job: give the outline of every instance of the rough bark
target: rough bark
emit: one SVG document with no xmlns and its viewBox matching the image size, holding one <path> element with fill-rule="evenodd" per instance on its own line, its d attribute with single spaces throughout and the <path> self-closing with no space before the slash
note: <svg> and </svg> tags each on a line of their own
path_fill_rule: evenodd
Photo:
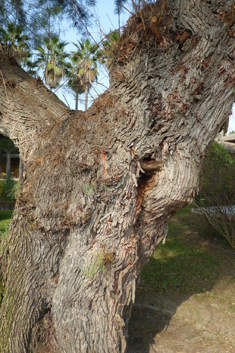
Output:
<svg viewBox="0 0 235 353">
<path fill-rule="evenodd" d="M 9 136 L 18 145 L 27 172 L 16 207 L 8 238 L 1 256 L 5 287 L 1 310 L 0 348 L 2 353 L 41 352 L 94 352 L 98 353 L 125 352 L 128 322 L 135 297 L 135 290 L 142 269 L 160 241 L 165 239 L 167 232 L 167 224 L 173 214 L 192 200 L 197 189 L 200 165 L 210 143 L 229 114 L 234 100 L 234 84 L 235 80 L 233 22 L 232 1 L 169 0 L 144 9 L 128 21 L 128 25 L 115 52 L 110 88 L 94 102 L 87 112 L 71 111 L 37 80 L 28 76 L 16 63 L 2 58 L 0 68 L 2 74 L 0 102 L 0 132 Z"/>
</svg>

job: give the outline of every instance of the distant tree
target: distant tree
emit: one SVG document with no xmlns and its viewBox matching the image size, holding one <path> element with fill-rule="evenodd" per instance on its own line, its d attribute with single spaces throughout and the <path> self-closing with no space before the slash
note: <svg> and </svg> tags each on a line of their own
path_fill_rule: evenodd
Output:
<svg viewBox="0 0 235 353">
<path fill-rule="evenodd" d="M 3 136 L 0 139 L 0 150 L 2 150 L 6 152 L 7 157 L 6 166 L 6 170 L 7 178 L 10 178 L 11 176 L 11 153 L 18 152 L 18 148 L 16 147 L 15 146 L 12 140 L 7 137 Z"/>
<path fill-rule="evenodd" d="M 200 183 L 200 193 L 195 203 L 199 207 L 199 212 L 203 214 L 207 221 L 214 229 L 219 234 L 226 238 L 232 247 L 235 247 L 235 182 L 234 184 L 235 176 L 235 160 L 233 154 L 227 151 L 224 146 L 214 141 L 210 148 L 207 156 L 203 162 L 203 168 Z M 201 227 L 201 218 L 198 218 L 198 225 L 195 226 Z"/>
<path fill-rule="evenodd" d="M 76 94 L 76 98 L 75 109 L 78 110 L 78 94 L 85 93 L 85 111 L 87 110 L 88 104 L 88 92 L 91 87 L 91 83 L 95 81 L 98 75 L 97 61 L 97 57 L 98 45 L 91 43 L 89 39 L 84 40 L 86 41 L 79 41 L 78 44 L 72 43 L 76 46 L 77 50 L 71 53 L 73 54 L 71 58 L 73 64 L 73 68 L 74 76 L 69 82 L 69 84 Z"/>
<path fill-rule="evenodd" d="M 9 57 L 14 56 L 14 57 L 18 63 L 19 64 L 21 64 L 24 59 L 29 56 L 29 47 L 27 43 L 28 39 L 27 35 L 23 33 L 23 26 L 21 25 L 15 25 L 15 23 L 8 23 L 6 29 L 5 29 L 1 27 L 0 30 L 0 50 L 6 53 Z"/>
<path fill-rule="evenodd" d="M 78 110 L 78 99 L 79 95 L 84 93 L 85 92 L 85 88 L 84 84 L 82 84 L 81 78 L 79 73 L 77 72 L 75 72 L 70 75 L 73 75 L 73 78 L 70 78 L 68 82 L 68 86 L 75 92 L 75 110 Z"/>
<path fill-rule="evenodd" d="M 56 88 L 59 84 L 64 74 L 67 74 L 69 69 L 71 65 L 66 60 L 70 55 L 64 51 L 67 44 L 67 42 L 59 40 L 59 36 L 54 36 L 50 38 L 44 37 L 43 40 L 43 45 L 36 47 L 38 53 L 37 55 L 38 57 L 35 63 L 38 69 L 42 69 L 43 71 L 46 85 L 50 87 L 50 89 Z"/>
<path fill-rule="evenodd" d="M 89 8 L 95 5 L 96 0 L 86 0 L 85 5 L 82 0 L 71 0 L 73 1 L 64 0 L 0 0 L 0 27 L 4 27 L 9 22 L 13 22 L 24 26 L 28 35 L 35 38 L 40 36 L 45 35 L 45 28 L 51 33 L 58 34 L 58 30 L 62 18 L 66 18 L 68 20 L 80 31 L 84 30 L 83 23 L 89 24 Z M 60 16 L 60 22 L 58 20 Z"/>
<path fill-rule="evenodd" d="M 119 14 L 118 15 L 118 16 L 119 30 L 120 28 L 120 15 L 123 10 L 122 4 L 123 5 L 128 1 L 126 0 L 114 0 L 115 8 L 115 13 Z"/>
<path fill-rule="evenodd" d="M 101 64 L 105 64 L 108 70 L 111 68 L 113 56 L 114 55 L 115 47 L 116 45 L 117 47 L 120 36 L 120 31 L 118 30 L 114 31 L 110 31 L 110 32 L 106 37 L 106 38 L 102 43 L 102 48 L 98 51 L 97 55 Z"/>
<path fill-rule="evenodd" d="M 12 1 L 6 0 L 0 0 L 0 27 L 6 28 L 9 22 L 10 23 L 15 23 L 15 25 L 19 25 L 24 26 L 26 25 L 26 18 L 27 16 L 25 10 L 24 12 L 24 7 L 25 1 L 19 0 L 10 0 Z"/>
</svg>

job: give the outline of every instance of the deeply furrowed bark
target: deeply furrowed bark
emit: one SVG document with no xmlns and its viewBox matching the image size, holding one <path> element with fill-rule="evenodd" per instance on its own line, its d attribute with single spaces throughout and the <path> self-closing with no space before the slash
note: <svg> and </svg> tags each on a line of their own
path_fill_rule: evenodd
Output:
<svg viewBox="0 0 235 353">
<path fill-rule="evenodd" d="M 1 257 L 2 271 L 5 282 L 5 292 L 1 307 L 1 318 L 0 346 L 3 353 L 40 352 L 94 352 L 98 353 L 125 352 L 128 322 L 141 270 L 153 253 L 158 243 L 166 238 L 168 221 L 175 212 L 191 201 L 197 189 L 200 166 L 208 146 L 229 114 L 234 100 L 234 84 L 235 80 L 233 27 L 235 22 L 232 1 L 169 0 L 153 6 L 149 6 L 131 19 L 116 51 L 111 76 L 111 85 L 108 91 L 98 98 L 86 113 L 70 111 L 50 92 L 37 81 L 26 74 L 14 63 L 3 57 L 0 66 L 2 77 L 0 88 L 0 132 L 9 136 L 19 147 L 27 172 L 16 208 L 8 239 L 4 241 Z"/>
</svg>

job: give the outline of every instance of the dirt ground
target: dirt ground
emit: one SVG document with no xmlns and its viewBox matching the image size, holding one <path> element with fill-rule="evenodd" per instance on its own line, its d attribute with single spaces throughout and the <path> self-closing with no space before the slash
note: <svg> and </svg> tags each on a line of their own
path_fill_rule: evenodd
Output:
<svg viewBox="0 0 235 353">
<path fill-rule="evenodd" d="M 219 260 L 222 266 L 216 283 L 205 285 L 204 290 L 193 293 L 185 293 L 167 292 L 159 294 L 153 290 L 146 289 L 141 283 L 137 291 L 136 301 L 133 307 L 132 316 L 129 325 L 129 330 L 128 353 L 235 353 L 235 249 L 231 249 L 228 245 L 220 243 L 217 238 L 206 239 L 190 229 L 186 224 L 184 228 L 182 241 L 190 242 L 191 246 L 204 248 L 206 252 Z M 172 220 L 178 222 L 177 218 Z"/>
</svg>

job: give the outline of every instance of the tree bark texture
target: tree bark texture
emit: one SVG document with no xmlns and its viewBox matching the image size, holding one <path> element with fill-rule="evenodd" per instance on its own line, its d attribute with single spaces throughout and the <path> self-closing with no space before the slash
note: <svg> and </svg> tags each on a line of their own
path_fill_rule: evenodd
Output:
<svg viewBox="0 0 235 353">
<path fill-rule="evenodd" d="M 130 18 L 114 54 L 110 88 L 94 102 L 87 112 L 71 111 L 38 80 L 29 76 L 14 62 L 2 57 L 0 64 L 1 75 L 0 92 L 0 132 L 10 137 L 19 148 L 26 170 L 9 235 L 2 245 L 1 262 L 5 291 L 1 306 L 0 348 L 2 353 L 45 352 L 110 353 L 125 352 L 128 322 L 141 270 L 153 253 L 158 243 L 167 236 L 167 223 L 175 212 L 191 201 L 197 190 L 200 167 L 209 145 L 230 113 L 234 98 L 235 66 L 234 14 L 232 1 L 168 0 L 149 5 Z"/>
</svg>

